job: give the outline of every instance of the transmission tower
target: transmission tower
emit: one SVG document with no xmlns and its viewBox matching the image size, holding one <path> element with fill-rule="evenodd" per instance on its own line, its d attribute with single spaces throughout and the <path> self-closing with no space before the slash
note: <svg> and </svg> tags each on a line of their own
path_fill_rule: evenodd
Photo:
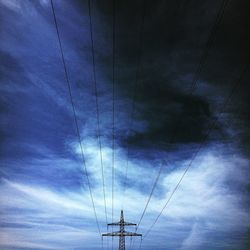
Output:
<svg viewBox="0 0 250 250">
<path fill-rule="evenodd" d="M 123 210 L 121 210 L 120 221 L 116 223 L 110 223 L 106 225 L 111 226 L 119 226 L 120 228 L 120 230 L 116 232 L 114 232 L 102 234 L 102 236 L 110 236 L 114 237 L 115 236 L 119 236 L 119 250 L 125 250 L 125 237 L 128 236 L 132 237 L 133 236 L 142 236 L 142 234 L 141 234 L 130 232 L 125 231 L 125 226 L 136 226 L 137 224 L 126 222 L 124 221 Z"/>
</svg>

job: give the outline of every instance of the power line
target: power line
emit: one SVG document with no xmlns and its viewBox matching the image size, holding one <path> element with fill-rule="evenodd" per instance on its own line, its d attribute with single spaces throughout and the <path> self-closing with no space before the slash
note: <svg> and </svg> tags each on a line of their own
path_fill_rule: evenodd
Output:
<svg viewBox="0 0 250 250">
<path fill-rule="evenodd" d="M 161 163 L 161 165 L 159 171 L 157 175 L 151 191 L 147 201 L 145 207 L 141 216 L 137 225 L 136 230 L 137 231 L 144 216 L 150 201 L 152 197 L 153 193 L 155 189 L 159 179 L 164 166 L 164 163 Z"/>
<path fill-rule="evenodd" d="M 113 45 L 112 43 L 113 49 L 112 47 L 113 52 L 112 59 L 113 59 L 112 70 L 112 223 L 114 222 L 113 217 L 114 219 L 114 188 L 115 168 L 114 164 L 115 158 L 115 122 L 115 18 L 116 20 L 115 11 L 115 1 L 117 0 L 113 0 L 113 37 L 112 35 Z M 112 238 L 112 250 L 113 250 L 113 236 Z"/>
<path fill-rule="evenodd" d="M 136 228 L 135 231 L 136 233 L 144 216 L 148 206 L 150 202 L 155 189 L 159 179 L 164 166 L 165 161 L 164 163 L 162 162 L 158 173 L 155 180 L 149 196 L 148 198 L 142 214 L 140 218 Z M 134 241 L 133 243 L 132 250 L 134 246 Z M 131 243 L 133 242 L 130 242 L 130 246 L 131 248 Z"/>
<path fill-rule="evenodd" d="M 139 75 L 141 67 L 142 50 L 143 44 L 143 34 L 145 18 L 145 8 L 146 10 L 145 4 L 146 6 L 145 1 L 147 0 L 143 0 L 143 5 L 142 18 L 140 30 L 139 34 L 138 51 L 136 62 L 136 73 L 134 87 L 133 92 L 131 112 L 131 117 L 130 117 L 128 130 L 129 132 L 128 134 L 129 136 L 132 128 L 134 116 L 135 108 L 136 95 L 137 91 Z M 128 143 L 127 148 L 127 157 L 125 173 L 124 192 L 123 198 L 125 195 L 127 185 L 128 173 L 128 165 L 130 148 Z"/>
<path fill-rule="evenodd" d="M 193 94 L 203 68 L 205 65 L 209 50 L 210 50 L 215 39 L 216 33 L 218 26 L 223 18 L 225 11 L 225 9 L 229 1 L 230 0 L 222 0 L 220 7 L 216 16 L 216 18 L 209 35 L 208 38 L 206 45 L 200 60 L 196 71 L 195 71 L 190 90 L 190 95 L 192 96 Z M 162 171 L 162 167 L 161 167 L 153 185 L 152 189 L 146 204 L 141 218 L 140 221 L 142 220 L 145 214 L 147 208 L 150 201 L 156 185 L 157 185 L 160 176 Z M 182 114 L 177 121 L 177 126 L 175 126 L 172 135 L 170 142 L 173 143 L 174 140 L 178 129 L 178 126 L 182 119 Z"/>
<path fill-rule="evenodd" d="M 141 250 L 142 242 L 142 238 L 141 238 L 139 246 L 139 250 Z"/>
<path fill-rule="evenodd" d="M 96 222 L 99 234 L 101 235 L 101 233 L 99 223 L 97 217 L 96 210 L 93 198 L 92 190 L 90 185 L 90 181 L 89 178 L 86 164 L 84 154 L 80 132 L 76 114 L 76 112 L 73 99 L 68 73 L 66 65 L 60 37 L 57 21 L 55 13 L 54 5 L 53 4 L 53 0 L 51 0 L 51 6 L 53 14 L 54 21 L 57 35 L 59 45 L 61 56 L 63 66 L 65 75 L 65 77 L 67 84 L 70 97 L 70 100 L 72 108 L 74 119 L 77 135 L 79 142 L 81 153 L 82 160 L 84 168 L 85 175 L 87 179 L 87 181 L 89 192 L 91 199 L 93 209 Z"/>
<path fill-rule="evenodd" d="M 203 68 L 204 68 L 208 54 L 215 40 L 216 34 L 217 29 L 221 22 L 224 16 L 227 4 L 228 4 L 229 0 L 222 0 L 222 1 L 216 16 L 215 21 L 210 31 L 206 44 L 200 59 L 197 67 L 194 73 L 194 75 L 191 84 L 190 91 L 190 95 L 191 97 L 194 93 L 196 89 L 197 85 L 199 79 Z M 178 127 L 180 122 L 181 122 L 182 115 L 181 115 L 176 123 L 178 124 L 174 128 L 174 130 L 172 134 L 173 135 L 171 138 L 170 143 L 173 143 L 177 132 L 179 127 Z"/>
<path fill-rule="evenodd" d="M 162 162 L 160 166 L 160 168 L 155 180 L 152 187 L 150 194 L 148 198 L 145 206 L 141 216 L 135 230 L 136 233 L 144 216 L 148 206 L 151 200 L 153 194 L 156 187 L 162 171 L 164 166 L 165 161 L 164 163 Z M 130 242 L 130 247 L 131 249 L 132 240 Z M 134 240 L 133 243 L 132 250 L 134 246 Z"/>
<path fill-rule="evenodd" d="M 201 71 L 202 73 L 202 68 L 204 67 L 208 54 L 208 53 L 211 48 L 216 36 L 216 33 L 218 25 L 219 25 L 223 18 L 227 4 L 228 4 L 229 0 L 222 0 L 220 7 L 216 16 L 216 18 L 211 30 L 207 41 L 205 47 L 205 49 L 201 57 L 197 68 L 194 75 L 191 86 L 191 91 L 194 91 L 197 85 L 199 78 Z"/>
<path fill-rule="evenodd" d="M 244 76 L 247 71 L 249 66 L 249 61 L 244 68 L 240 76 L 236 82 L 233 86 L 228 96 L 224 102 L 219 113 L 218 117 L 217 117 L 209 128 L 208 131 L 208 133 L 204 136 L 203 141 L 199 146 L 197 150 L 191 159 L 188 165 L 184 171 L 182 175 L 172 192 L 170 196 L 163 207 L 159 214 L 156 218 L 153 223 L 147 231 L 143 238 L 144 239 L 150 232 L 167 206 L 175 193 L 180 185 L 183 179 L 190 168 L 195 159 L 202 148 L 211 132 L 216 126 L 218 121 L 225 109 L 236 90 L 239 86 L 241 83 Z"/>
<path fill-rule="evenodd" d="M 89 0 L 88 1 L 89 18 L 90 28 L 91 46 L 92 56 L 93 72 L 95 96 L 96 107 L 97 121 L 97 135 L 99 144 L 100 160 L 101 168 L 102 180 L 103 196 L 105 209 L 106 223 L 107 224 L 108 222 L 107 217 L 107 213 L 106 196 L 105 189 L 104 170 L 103 164 L 102 145 L 100 135 L 100 119 L 99 110 L 98 95 L 96 78 L 96 74 L 95 57 L 94 47 L 93 34 L 93 30 L 91 12 L 91 1 Z"/>
</svg>

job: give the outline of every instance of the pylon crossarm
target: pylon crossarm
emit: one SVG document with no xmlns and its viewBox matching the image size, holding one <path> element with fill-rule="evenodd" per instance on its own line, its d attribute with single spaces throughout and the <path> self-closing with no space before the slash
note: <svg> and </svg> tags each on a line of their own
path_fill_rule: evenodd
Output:
<svg viewBox="0 0 250 250">
<path fill-rule="evenodd" d="M 119 250 L 125 250 L 125 237 L 137 236 L 142 237 L 142 234 L 135 233 L 131 232 L 125 231 L 125 226 L 136 226 L 138 225 L 134 223 L 126 222 L 124 220 L 123 212 L 121 209 L 121 212 L 120 221 L 115 223 L 110 223 L 106 225 L 109 226 L 119 226 L 120 231 L 113 231 L 109 233 L 105 233 L 101 235 L 104 236 L 108 236 L 115 237 L 119 237 Z"/>
<path fill-rule="evenodd" d="M 102 234 L 102 236 L 119 236 L 118 233 L 104 233 L 106 234 Z"/>
<path fill-rule="evenodd" d="M 130 232 L 126 232 L 121 235 L 126 236 L 142 236 L 142 234 L 139 234 Z"/>
<path fill-rule="evenodd" d="M 129 232 L 112 232 L 110 233 L 102 234 L 102 236 L 142 236 L 142 234 L 140 234 Z"/>
<path fill-rule="evenodd" d="M 106 224 L 109 226 L 119 226 L 121 224 L 118 222 L 116 223 L 112 223 Z"/>
<path fill-rule="evenodd" d="M 122 225 L 127 226 L 135 226 L 138 224 L 126 222 L 117 222 L 115 223 L 110 223 L 106 225 L 111 226 L 118 226 Z"/>
<path fill-rule="evenodd" d="M 128 222 L 124 222 L 124 225 L 127 226 L 136 226 L 138 224 Z"/>
<path fill-rule="evenodd" d="M 121 236 L 121 233 L 105 233 L 107 234 L 102 234 L 102 236 Z"/>
</svg>

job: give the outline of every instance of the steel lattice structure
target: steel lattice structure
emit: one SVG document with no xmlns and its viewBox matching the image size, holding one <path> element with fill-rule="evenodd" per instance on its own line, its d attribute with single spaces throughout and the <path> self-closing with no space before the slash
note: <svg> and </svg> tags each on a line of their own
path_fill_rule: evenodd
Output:
<svg viewBox="0 0 250 250">
<path fill-rule="evenodd" d="M 111 226 L 119 226 L 120 228 L 120 230 L 119 231 L 102 234 L 102 236 L 108 236 L 115 237 L 113 236 L 119 237 L 119 250 L 125 250 L 125 237 L 128 236 L 132 237 L 135 236 L 142 236 L 142 234 L 141 234 L 130 232 L 125 231 L 125 226 L 136 226 L 137 224 L 126 222 L 124 221 L 123 210 L 121 210 L 120 221 L 115 223 L 110 223 L 106 225 Z"/>
</svg>

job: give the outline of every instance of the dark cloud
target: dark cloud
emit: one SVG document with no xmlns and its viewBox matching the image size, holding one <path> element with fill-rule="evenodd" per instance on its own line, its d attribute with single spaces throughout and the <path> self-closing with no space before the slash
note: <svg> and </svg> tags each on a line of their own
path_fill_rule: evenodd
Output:
<svg viewBox="0 0 250 250">
<path fill-rule="evenodd" d="M 229 93 L 246 63 L 248 56 L 248 45 L 249 35 L 247 31 L 249 24 L 247 13 L 243 11 L 241 15 L 236 14 L 249 7 L 246 2 L 238 3 L 228 3 L 223 18 L 216 28 L 210 49 L 206 51 L 207 57 L 202 69 L 198 77 L 197 88 L 196 92 L 190 96 L 190 87 L 200 59 L 206 48 L 205 43 L 210 39 L 209 35 L 216 19 L 217 14 L 222 2 L 214 1 L 205 2 L 185 1 L 179 1 L 171 2 L 161 1 L 156 4 L 146 1 L 145 8 L 145 20 L 143 30 L 143 40 L 141 45 L 139 41 L 142 18 L 143 1 L 135 1 L 134 8 L 129 4 L 120 3 L 116 5 L 117 14 L 116 19 L 116 90 L 120 98 L 129 98 L 132 103 L 135 80 L 137 56 L 142 49 L 141 65 L 139 67 L 139 77 L 135 103 L 136 114 L 135 121 L 147 123 L 146 128 L 143 132 L 132 127 L 132 135 L 123 130 L 123 135 L 130 135 L 127 139 L 117 133 L 117 138 L 128 142 L 131 147 L 135 146 L 137 151 L 140 147 L 156 148 L 157 142 L 187 143 L 202 142 L 205 134 L 218 113 L 220 105 Z M 105 37 L 109 41 L 112 34 L 111 30 L 112 24 L 112 3 L 104 5 L 94 2 L 95 9 L 102 10 L 102 14 L 110 25 Z M 223 133 L 223 123 L 219 123 L 213 133 Z M 97 53 L 99 41 L 97 40 Z M 232 12 L 235 8 L 239 11 Z M 119 109 L 117 113 L 124 111 Z M 212 89 L 207 93 L 208 88 Z M 174 131 L 176 135 L 172 136 Z"/>
<path fill-rule="evenodd" d="M 141 97 L 138 98 L 143 105 L 143 107 L 139 111 L 136 119 L 146 120 L 148 123 L 147 130 L 141 133 L 136 133 L 135 135 L 128 139 L 130 142 L 141 143 L 141 146 L 145 145 L 145 140 L 148 140 L 148 144 L 157 142 L 168 143 L 185 143 L 200 142 L 203 140 L 204 136 L 207 131 L 208 125 L 211 122 L 212 116 L 209 105 L 206 101 L 199 97 L 184 94 L 175 90 L 169 86 L 155 82 L 145 82 L 144 80 L 143 86 L 139 91 Z"/>
</svg>

